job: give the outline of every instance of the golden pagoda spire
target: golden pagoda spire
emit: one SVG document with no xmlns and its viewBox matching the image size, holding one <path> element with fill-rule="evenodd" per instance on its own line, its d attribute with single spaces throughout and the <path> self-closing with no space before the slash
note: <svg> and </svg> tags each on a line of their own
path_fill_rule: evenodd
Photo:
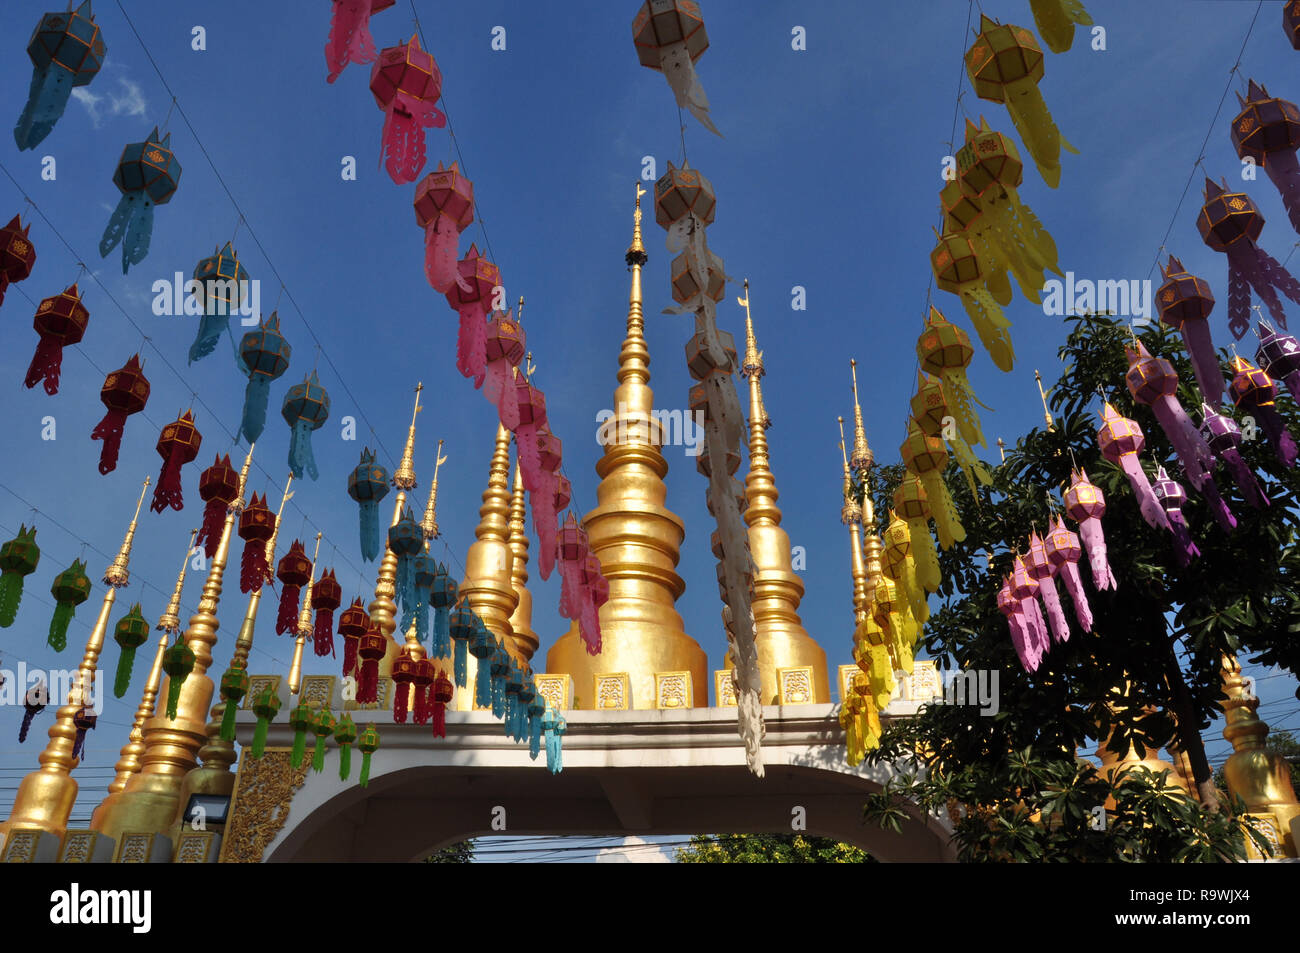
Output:
<svg viewBox="0 0 1300 953">
<path fill-rule="evenodd" d="M 120 792 L 124 790 L 130 777 L 139 770 L 141 756 L 144 750 L 143 737 L 144 724 L 155 713 L 155 705 L 162 676 L 162 661 L 170 636 L 179 632 L 179 606 L 189 560 L 194 550 L 194 541 L 199 530 L 195 529 L 191 533 L 182 562 L 169 602 L 160 617 L 156 630 L 161 632 L 150 668 L 125 746 L 121 749 L 119 759 L 115 765 L 115 779 L 109 784 L 109 796 L 97 806 L 92 817 L 91 826 L 97 827 L 95 819 L 102 815 Z"/>
<path fill-rule="evenodd" d="M 437 493 L 438 487 L 438 474 L 440 466 L 447 459 L 442 453 L 444 441 L 439 438 L 436 453 L 435 466 L 428 499 L 421 525 L 424 538 L 426 542 L 426 552 L 428 552 L 428 543 L 439 536 L 439 531 L 436 516 Z"/>
<path fill-rule="evenodd" d="M 1047 404 L 1046 392 L 1044 390 L 1040 373 L 1036 368 L 1034 374 L 1043 409 L 1045 423 L 1048 431 L 1050 432 L 1055 430 L 1054 421 Z"/>
<path fill-rule="evenodd" d="M 175 720 L 155 713 L 143 726 L 143 750 L 140 770 L 133 774 L 116 800 L 97 815 L 97 830 L 117 839 L 124 831 L 154 833 L 168 831 L 178 810 L 177 802 L 186 774 L 196 766 L 198 753 L 206 735 L 204 718 L 214 695 L 213 681 L 206 674 L 219 625 L 217 616 L 232 533 L 244 506 L 247 478 L 255 446 L 250 446 L 241 470 L 235 500 L 228 508 L 221 535 L 205 581 L 197 610 L 190 620 L 185 639 L 195 655 L 195 667 L 182 686 Z M 159 693 L 167 691 L 167 682 L 160 684 Z"/>
<path fill-rule="evenodd" d="M 368 608 L 369 616 L 388 642 L 386 653 L 379 663 L 379 678 L 390 676 L 393 660 L 401 653 L 403 647 L 392 637 L 397 628 L 395 595 L 396 591 L 397 558 L 387 543 L 387 535 L 384 534 L 384 550 L 377 576 L 373 599 Z M 416 420 L 421 409 L 420 397 L 423 387 L 422 382 L 418 382 L 415 391 L 415 403 L 400 464 L 392 475 L 392 482 L 397 490 L 390 527 L 399 523 L 406 504 L 408 491 L 416 488 L 416 477 L 414 469 L 414 455 Z M 409 633 L 405 644 L 410 645 Z"/>
<path fill-rule="evenodd" d="M 106 586 L 99 613 L 87 640 L 79 668 L 65 704 L 58 709 L 54 723 L 48 730 L 49 740 L 39 758 L 40 768 L 25 776 L 18 788 L 8 820 L 0 826 L 0 830 L 37 829 L 62 837 L 77 797 L 78 785 L 70 774 L 81 760 L 72 754 L 77 733 L 74 720 L 80 711 L 95 702 L 98 664 L 117 591 L 129 583 L 129 561 L 139 514 L 150 480 L 146 476 L 134 513 L 117 554 L 104 573 L 103 581 Z"/>
<path fill-rule="evenodd" d="M 520 469 L 517 461 L 514 470 L 514 482 L 509 515 L 509 537 L 508 541 L 512 556 L 511 567 L 511 581 L 517 600 L 515 608 L 510 617 L 510 625 L 517 646 L 530 660 L 540 641 L 532 626 L 532 597 L 527 585 L 529 578 L 527 567 L 530 543 L 526 534 L 525 513 L 525 493 Z"/>
<path fill-rule="evenodd" d="M 854 470 L 867 470 L 873 465 L 874 459 L 867 441 L 862 413 L 858 395 L 856 375 L 856 360 L 851 358 L 852 389 L 854 405 L 854 436 L 853 447 L 850 457 L 850 463 Z M 868 496 L 865 507 L 870 507 L 870 500 Z"/>
<path fill-rule="evenodd" d="M 479 523 L 475 531 L 476 540 L 467 551 L 465 576 L 457 591 L 494 634 L 503 638 L 507 649 L 517 658 L 525 662 L 537 646 L 516 643 L 509 619 L 518 602 L 511 579 L 512 554 L 509 544 L 509 520 L 511 501 L 509 486 L 510 432 L 498 423 L 489 471 L 488 484 L 482 495 Z M 468 702 L 470 693 L 464 692 L 462 700 Z"/>
<path fill-rule="evenodd" d="M 765 411 L 760 380 L 765 373 L 752 322 L 747 278 L 744 283 L 745 296 L 736 300 L 746 311 L 746 346 L 741 372 L 749 384 L 749 470 L 744 481 L 748 506 L 744 512 L 750 548 L 756 570 L 752 602 L 761 682 L 761 697 L 764 704 L 779 704 L 781 697 L 778 669 L 810 666 L 813 673 L 810 702 L 827 702 L 831 698 L 825 653 L 807 633 L 797 612 L 805 589 L 800 577 L 793 571 L 789 536 L 781 526 L 782 515 L 777 503 L 779 493 L 771 467 L 765 430 L 771 425 Z M 735 666 L 728 653 L 726 668 Z"/>
<path fill-rule="evenodd" d="M 301 605 L 296 627 L 296 639 L 288 677 L 288 686 L 291 694 L 298 695 L 301 687 L 301 673 L 303 653 L 307 638 L 313 634 L 311 601 L 315 575 L 321 541 L 323 533 L 317 532 L 308 583 L 301 593 Z"/>
<path fill-rule="evenodd" d="M 853 585 L 853 601 L 855 624 L 859 624 L 866 619 L 870 603 L 867 590 L 868 576 L 864 559 L 862 540 L 862 509 L 854 498 L 846 446 L 843 436 L 843 416 L 838 419 L 841 433 L 840 447 L 843 460 L 843 489 L 844 501 L 841 513 L 842 522 L 849 527 L 850 535 L 851 575 Z"/>
<path fill-rule="evenodd" d="M 1300 844 L 1294 840 L 1292 823 L 1300 811 L 1287 762 L 1281 754 L 1268 750 L 1265 743 L 1270 727 L 1257 715 L 1260 701 L 1242 675 L 1240 664 L 1234 656 L 1224 655 L 1221 670 L 1223 688 L 1225 720 L 1223 735 L 1235 748 L 1223 766 L 1229 792 L 1243 800 L 1249 813 L 1271 820 L 1275 825 L 1286 857 L 1300 857 Z"/>
<path fill-rule="evenodd" d="M 649 372 L 650 355 L 644 335 L 641 271 L 648 259 L 640 234 L 640 200 L 645 191 L 637 183 L 632 242 L 625 257 L 631 276 L 625 336 L 620 352 L 612 415 L 599 432 L 605 450 L 597 462 L 597 506 L 583 517 L 591 552 L 597 555 L 610 588 L 609 600 L 600 610 L 603 648 L 599 656 L 589 656 L 574 623 L 547 655 L 547 672 L 569 674 L 574 680 L 574 707 L 593 708 L 595 674 L 628 672 L 631 682 L 631 708 L 655 708 L 655 672 L 691 671 L 694 706 L 704 707 L 708 702 L 709 681 L 706 654 L 686 632 L 674 605 L 686 587 L 676 570 L 685 533 L 683 521 L 665 506 L 667 463 L 661 451 L 663 431 L 655 412 Z"/>
<path fill-rule="evenodd" d="M 865 540 L 865 580 L 863 590 L 863 602 L 869 612 L 876 586 L 882 572 L 881 559 L 883 548 L 879 538 L 872 495 L 871 471 L 874 466 L 874 458 L 868 444 L 856 381 L 856 359 L 850 359 L 855 426 L 853 451 L 849 459 L 852 467 L 863 475 L 862 529 Z"/>
</svg>

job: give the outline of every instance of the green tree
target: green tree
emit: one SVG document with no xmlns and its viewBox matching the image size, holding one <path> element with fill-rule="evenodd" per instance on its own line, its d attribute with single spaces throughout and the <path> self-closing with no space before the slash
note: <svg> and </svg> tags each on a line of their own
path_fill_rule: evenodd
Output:
<svg viewBox="0 0 1300 953">
<path fill-rule="evenodd" d="M 1000 710 L 984 718 L 976 707 L 931 706 L 912 722 L 888 727 L 875 760 L 914 755 L 919 770 L 868 805 L 871 817 L 884 824 L 898 823 L 898 796 L 904 795 L 932 808 L 959 802 L 976 806 L 956 823 L 959 848 L 966 859 L 1038 859 L 1054 855 L 1093 859 L 1228 859 L 1243 854 L 1245 830 L 1228 816 L 1214 817 L 1218 804 L 1199 732 L 1220 714 L 1220 659 L 1224 652 L 1251 652 L 1252 660 L 1296 671 L 1300 659 L 1300 552 L 1296 536 L 1300 476 L 1279 464 L 1262 435 L 1242 445 L 1243 456 L 1264 481 L 1273 506 L 1259 512 L 1248 506 L 1222 472 L 1218 482 L 1239 523 L 1231 537 L 1222 532 L 1192 487 L 1184 511 L 1201 554 L 1186 570 L 1175 567 L 1169 535 L 1145 524 L 1123 471 L 1102 459 L 1096 440 L 1099 390 L 1121 413 L 1140 422 L 1147 439 L 1142 461 L 1149 474 L 1156 460 L 1187 485 L 1171 446 L 1148 408 L 1135 405 L 1123 384 L 1132 332 L 1111 317 L 1090 315 L 1066 319 L 1073 325 L 1060 354 L 1064 369 L 1049 398 L 1055 426 L 1029 431 L 993 471 L 993 484 L 973 497 L 953 467 L 947 476 L 967 538 L 940 554 L 942 603 L 926 625 L 925 649 L 944 666 L 998 671 Z M 1080 566 L 1094 617 L 1093 632 L 1081 632 L 1062 593 L 1073 634 L 1067 643 L 1053 645 L 1036 672 L 1027 674 L 1019 664 L 995 595 L 1032 530 L 1045 531 L 1074 464 L 1082 465 L 1106 496 L 1105 533 L 1118 589 L 1097 593 L 1084 557 Z M 1088 739 L 1109 738 L 1114 751 L 1159 749 L 1175 738 L 1192 762 L 1202 804 L 1164 792 L 1151 779 L 1130 775 L 1113 786 L 1075 758 Z M 1158 325 L 1141 335 L 1148 350 L 1175 363 L 1181 404 L 1195 414 L 1200 408 L 1195 379 L 1176 334 Z M 875 486 L 878 513 L 886 514 L 902 467 L 884 467 Z M 1109 796 L 1116 802 L 1116 816 L 1099 831 L 1085 822 Z M 1279 399 L 1278 408 L 1294 433 L 1300 433 L 1294 405 Z M 1183 848 L 1163 842 L 1165 823 L 1182 838 Z M 1144 826 L 1135 806 L 1156 811 Z"/>
<path fill-rule="evenodd" d="M 689 847 L 675 849 L 676 862 L 689 863 L 857 863 L 870 862 L 874 860 L 866 850 L 827 838 L 794 834 L 782 835 L 760 834 L 729 834 L 725 835 L 693 835 Z"/>
<path fill-rule="evenodd" d="M 425 863 L 473 863 L 476 844 L 474 838 L 440 848 L 424 859 Z"/>
</svg>

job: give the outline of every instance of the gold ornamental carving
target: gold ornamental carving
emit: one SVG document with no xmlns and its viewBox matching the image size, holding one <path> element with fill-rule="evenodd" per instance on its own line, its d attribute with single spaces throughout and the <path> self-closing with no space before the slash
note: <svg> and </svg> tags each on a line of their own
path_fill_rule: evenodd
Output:
<svg viewBox="0 0 1300 953">
<path fill-rule="evenodd" d="M 662 709 L 678 709 L 692 707 L 693 692 L 692 673 L 687 671 L 655 673 L 656 695 L 656 707 Z"/>
<path fill-rule="evenodd" d="M 718 707 L 737 707 L 737 700 L 735 690 L 735 685 L 730 668 L 714 671 L 715 685 L 715 695 Z"/>
<path fill-rule="evenodd" d="M 545 700 L 548 707 L 557 711 L 565 711 L 571 707 L 572 679 L 569 674 L 540 674 L 535 676 L 536 691 Z"/>
<path fill-rule="evenodd" d="M 154 839 L 157 835 L 149 833 L 123 834 L 114 862 L 123 863 L 145 863 L 149 861 Z"/>
<path fill-rule="evenodd" d="M 943 697 L 943 689 L 939 673 L 933 660 L 916 660 L 914 665 L 913 671 L 909 678 L 907 699 L 914 702 L 930 702 Z"/>
<path fill-rule="evenodd" d="M 305 675 L 303 679 L 300 694 L 301 702 L 313 708 L 319 708 L 330 709 L 332 701 L 335 677 L 330 675 Z"/>
<path fill-rule="evenodd" d="M 840 701 L 842 705 L 853 693 L 853 680 L 855 676 L 860 671 L 856 664 L 839 665 L 838 672 L 838 681 L 840 688 Z"/>
<path fill-rule="evenodd" d="M 813 700 L 813 668 L 809 666 L 778 668 L 777 673 L 780 703 L 784 705 L 810 704 Z"/>
<path fill-rule="evenodd" d="M 245 710 L 252 710 L 256 700 L 267 687 L 271 688 L 273 692 L 278 692 L 281 679 L 281 675 L 251 675 L 248 690 L 242 700 L 241 707 Z"/>
<path fill-rule="evenodd" d="M 61 862 L 68 863 L 89 863 L 94 851 L 94 847 L 97 839 L 102 836 L 99 832 L 86 830 L 74 831 L 69 830 L 66 835 Z"/>
<path fill-rule="evenodd" d="M 212 831 L 196 831 L 190 830 L 181 832 L 180 840 L 175 859 L 177 863 L 207 863 L 214 859 L 214 853 L 217 847 L 216 832 Z"/>
<path fill-rule="evenodd" d="M 631 708 L 631 686 L 629 673 L 599 673 L 594 676 L 594 708 L 598 710 L 627 710 Z"/>
<path fill-rule="evenodd" d="M 10 832 L 5 842 L 4 863 L 29 863 L 33 862 L 35 851 L 38 844 L 41 832 L 33 830 L 19 830 Z"/>
<path fill-rule="evenodd" d="M 267 749 L 260 759 L 253 759 L 245 748 L 241 753 L 239 768 L 232 800 L 230 820 L 225 830 L 220 860 L 224 863 L 260 863 L 266 849 L 285 826 L 293 797 L 302 786 L 310 766 L 310 759 L 305 759 L 299 769 L 292 768 L 290 749 Z"/>
</svg>

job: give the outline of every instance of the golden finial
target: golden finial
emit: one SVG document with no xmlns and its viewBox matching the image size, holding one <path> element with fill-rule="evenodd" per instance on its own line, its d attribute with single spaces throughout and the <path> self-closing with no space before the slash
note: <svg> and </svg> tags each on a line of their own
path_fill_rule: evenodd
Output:
<svg viewBox="0 0 1300 953">
<path fill-rule="evenodd" d="M 854 435 L 853 446 L 850 458 L 851 467 L 855 470 L 868 470 L 873 464 L 874 460 L 867 441 L 861 408 L 859 401 L 856 376 L 856 359 L 851 359 L 852 388 L 854 404 Z"/>
<path fill-rule="evenodd" d="M 195 550 L 195 540 L 197 536 L 198 530 L 192 529 L 188 546 L 172 592 L 164 612 L 160 615 L 156 630 L 173 635 L 178 634 L 181 630 L 179 616 L 180 602 L 189 560 Z"/>
<path fill-rule="evenodd" d="M 642 187 L 639 179 L 636 183 L 636 194 L 634 216 L 634 232 L 632 241 L 626 256 L 628 266 L 639 265 L 644 265 L 648 259 L 643 244 L 641 226 L 642 217 L 641 196 L 648 193 Z"/>
<path fill-rule="evenodd" d="M 1001 462 L 1005 462 L 1005 446 L 1004 442 L 1002 438 L 998 437 L 996 441 L 998 447 L 1000 452 Z"/>
<path fill-rule="evenodd" d="M 105 571 L 103 578 L 104 584 L 120 589 L 126 587 L 129 582 L 129 561 L 134 537 L 138 522 L 138 517 L 145 495 L 150 484 L 150 478 L 146 475 L 134 514 L 117 555 Z"/>
<path fill-rule="evenodd" d="M 862 511 L 854 496 L 851 476 L 844 435 L 844 416 L 837 416 L 840 432 L 839 446 L 841 450 L 843 465 L 843 482 L 841 518 L 843 523 L 848 524 L 862 521 Z"/>
<path fill-rule="evenodd" d="M 511 581 L 518 600 L 515 608 L 510 617 L 510 623 L 513 636 L 522 653 L 530 658 L 540 641 L 532 626 L 532 598 L 527 586 L 529 578 L 527 567 L 530 545 L 525 526 L 525 490 L 519 465 L 515 463 L 514 478 L 509 517 L 509 546 L 512 554 L 511 567 Z"/>
<path fill-rule="evenodd" d="M 446 461 L 447 457 L 442 454 L 444 440 L 438 440 L 434 474 L 432 478 L 428 500 L 421 525 L 423 538 L 427 541 L 438 537 L 439 533 L 436 517 L 436 507 L 438 483 L 438 473 L 440 465 Z"/>
<path fill-rule="evenodd" d="M 315 571 L 323 533 L 317 532 L 315 541 L 315 545 L 308 582 L 301 594 L 301 606 L 296 628 L 296 636 L 294 650 L 288 676 L 288 686 L 291 694 L 298 695 L 301 685 L 301 673 L 303 653 L 306 640 L 313 632 L 311 602 Z"/>
<path fill-rule="evenodd" d="M 228 513 L 241 514 L 246 505 L 246 490 L 247 478 L 251 465 L 252 458 L 256 443 L 250 445 L 240 471 L 238 485 L 238 492 L 234 501 L 228 509 Z"/>
<path fill-rule="evenodd" d="M 1043 408 L 1045 423 L 1049 432 L 1055 431 L 1053 418 L 1048 408 L 1046 394 L 1043 387 L 1040 373 L 1036 368 L 1034 374 Z"/>
<path fill-rule="evenodd" d="M 737 297 L 737 303 L 745 308 L 746 316 L 746 343 L 744 360 L 741 369 L 741 375 L 747 377 L 752 375 L 763 376 L 765 372 L 762 360 L 762 353 L 758 350 L 751 317 L 748 281 L 746 277 L 743 283 L 745 294 L 743 298 Z"/>
<path fill-rule="evenodd" d="M 421 410 L 420 403 L 420 394 L 422 390 L 422 382 L 418 382 L 415 391 L 415 404 L 401 461 L 399 465 L 392 475 L 392 484 L 402 490 L 413 490 L 416 486 L 416 477 L 414 469 L 414 451 L 416 424 L 416 417 Z"/>
</svg>

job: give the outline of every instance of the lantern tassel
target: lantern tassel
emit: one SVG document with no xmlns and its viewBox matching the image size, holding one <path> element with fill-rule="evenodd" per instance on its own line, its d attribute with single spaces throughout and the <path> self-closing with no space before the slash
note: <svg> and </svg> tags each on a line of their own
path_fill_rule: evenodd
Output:
<svg viewBox="0 0 1300 953">
<path fill-rule="evenodd" d="M 26 708 L 20 727 L 18 738 L 19 743 L 25 743 L 29 732 L 30 727 L 36 715 L 43 710 L 44 705 L 40 708 Z"/>
<path fill-rule="evenodd" d="M 14 623 L 23 591 L 23 577 L 17 572 L 0 574 L 0 627 L 9 627 Z"/>
<path fill-rule="evenodd" d="M 325 48 L 325 55 L 329 72 L 326 81 L 332 85 L 349 63 L 367 64 L 373 62 L 377 55 L 374 41 L 369 26 L 369 20 L 372 13 L 372 0 L 337 0 L 333 6 L 330 30 Z"/>
<path fill-rule="evenodd" d="M 454 676 L 456 686 L 460 688 L 466 688 L 468 680 L 467 668 L 468 664 L 468 639 L 455 639 Z"/>
<path fill-rule="evenodd" d="M 317 734 L 313 750 L 312 765 L 313 771 L 318 773 L 324 771 L 324 761 L 326 750 L 325 735 Z"/>
<path fill-rule="evenodd" d="M 370 773 L 372 751 L 363 751 L 362 756 L 362 766 L 358 781 L 359 785 L 364 788 L 368 785 Z"/>
<path fill-rule="evenodd" d="M 1273 446 L 1278 460 L 1288 468 L 1294 467 L 1297 459 L 1297 446 L 1281 418 L 1272 406 L 1256 405 L 1251 410 Z"/>
<path fill-rule="evenodd" d="M 56 604 L 48 633 L 47 644 L 57 652 L 61 652 L 66 648 L 68 627 L 74 615 L 74 606 L 65 602 L 60 602 Z"/>
<path fill-rule="evenodd" d="M 1084 631 L 1089 633 L 1092 629 L 1093 621 L 1090 606 L 1083 588 L 1081 576 L 1077 564 L 1071 562 L 1064 565 L 1060 568 L 1060 574 L 1064 581 L 1074 608 L 1074 613 L 1079 624 Z"/>
<path fill-rule="evenodd" d="M 290 465 L 295 477 L 302 478 L 304 470 L 312 480 L 318 479 L 318 472 L 312 449 L 310 436 L 314 428 L 313 424 L 307 420 L 300 419 L 293 424 L 289 456 Z"/>
<path fill-rule="evenodd" d="M 555 508 L 555 494 L 557 487 L 555 474 L 542 471 L 539 475 L 540 488 L 530 494 L 534 527 L 539 541 L 538 564 L 539 577 L 544 581 L 548 580 L 554 568 L 558 533 L 557 516 Z"/>
<path fill-rule="evenodd" d="M 475 703 L 478 708 L 490 708 L 493 704 L 492 682 L 489 658 L 478 658 L 477 663 L 477 669 L 475 687 Z"/>
<path fill-rule="evenodd" d="M 440 702 L 435 702 L 432 713 L 432 733 L 434 737 L 442 738 L 446 738 L 446 724 L 445 719 L 446 705 Z"/>
<path fill-rule="evenodd" d="M 254 759 L 260 759 L 264 753 L 270 721 L 266 718 L 259 715 L 257 719 L 251 753 Z"/>
<path fill-rule="evenodd" d="M 188 352 L 188 363 L 192 364 L 213 352 L 222 335 L 229 328 L 229 313 L 212 313 L 218 309 L 218 305 L 210 303 L 205 308 L 205 312 L 200 321 L 196 336 Z M 227 311 L 224 303 L 219 306 L 222 311 Z"/>
<path fill-rule="evenodd" d="M 292 751 L 291 764 L 295 769 L 301 767 L 305 756 L 306 742 L 306 733 L 304 728 L 299 728 L 295 730 Z"/>
<path fill-rule="evenodd" d="M 178 712 L 178 705 L 181 692 L 186 679 L 184 677 L 176 678 L 170 676 L 168 680 L 169 686 L 166 713 L 168 718 L 173 721 L 177 718 Z"/>
<path fill-rule="evenodd" d="M 223 741 L 231 742 L 235 741 L 235 732 L 236 716 L 238 709 L 237 703 L 233 698 L 225 701 L 220 731 L 220 736 Z M 258 727 L 260 731 L 262 723 L 259 718 Z"/>
<path fill-rule="evenodd" d="M 1065 616 L 1053 578 L 1049 576 L 1041 579 L 1039 593 L 1046 611 L 1046 618 L 1050 624 L 1052 636 L 1057 643 L 1068 641 L 1070 634 L 1067 620 Z"/>
<path fill-rule="evenodd" d="M 130 265 L 142 262 L 148 253 L 151 241 L 153 225 L 153 202 L 142 192 L 126 192 L 120 198 L 100 241 L 99 252 L 104 259 L 120 243 L 122 247 L 122 273 L 127 274 Z"/>
<path fill-rule="evenodd" d="M 264 374 L 252 374 L 247 382 L 241 421 L 241 432 L 250 445 L 256 442 L 264 431 L 269 400 L 269 392 L 272 379 Z"/>
<path fill-rule="evenodd" d="M 376 702 L 378 695 L 378 661 L 374 659 L 365 659 L 361 663 L 356 697 L 356 701 L 363 704 L 370 704 Z"/>
<path fill-rule="evenodd" d="M 281 635 L 295 631 L 299 609 L 300 586 L 295 585 L 283 584 L 280 596 L 276 624 L 276 634 Z"/>
<path fill-rule="evenodd" d="M 1235 447 L 1228 447 L 1218 453 L 1241 492 L 1251 506 L 1260 509 L 1270 506 L 1270 502 L 1254 473 Z"/>
<path fill-rule="evenodd" d="M 266 542 L 261 540 L 254 539 L 246 541 L 241 559 L 240 589 L 242 593 L 247 594 L 259 589 L 264 585 L 269 573 L 269 569 L 266 557 Z"/>
<path fill-rule="evenodd" d="M 457 268 L 459 233 L 455 226 L 455 222 L 449 217 L 440 213 L 425 229 L 425 273 L 428 283 L 439 293 L 444 295 L 460 282 Z"/>
<path fill-rule="evenodd" d="M 1208 322 L 1204 320 L 1185 320 L 1180 328 L 1185 347 L 1188 352 L 1198 386 L 1205 401 L 1217 411 L 1222 405 L 1222 396 L 1227 386 L 1214 347 Z"/>
<path fill-rule="evenodd" d="M 386 112 L 386 118 L 381 138 L 382 151 L 388 173 L 396 185 L 414 183 L 426 161 L 425 127 L 443 128 L 446 124 L 446 117 L 431 103 L 423 102 L 408 94 L 399 91 Z"/>
<path fill-rule="evenodd" d="M 374 561 L 378 555 L 380 543 L 380 538 L 377 503 L 373 501 L 368 501 L 360 503 L 360 542 L 363 559 L 367 561 Z"/>
<path fill-rule="evenodd" d="M 121 699 L 129 689 L 136 649 L 133 645 L 122 648 L 115 673 L 114 686 L 114 697 Z"/>
<path fill-rule="evenodd" d="M 54 395 L 58 393 L 63 352 L 62 342 L 52 337 L 42 337 L 37 347 L 24 379 L 25 386 L 30 389 L 43 380 L 43 388 L 48 395 Z"/>
<path fill-rule="evenodd" d="M 34 69 L 27 100 L 14 131 L 15 140 L 20 151 L 34 148 L 46 138 L 66 109 L 72 90 L 72 76 L 68 70 L 53 65 Z"/>
<path fill-rule="evenodd" d="M 1079 534 L 1087 552 L 1094 585 L 1098 590 L 1117 589 L 1117 583 L 1107 559 L 1107 547 L 1101 522 L 1097 519 L 1086 519 L 1079 524 Z"/>
<path fill-rule="evenodd" d="M 227 510 L 227 504 L 217 497 L 206 502 L 200 531 L 195 540 L 196 545 L 202 544 L 208 560 L 214 558 L 219 545 Z"/>
<path fill-rule="evenodd" d="M 1010 335 L 1011 324 L 996 302 L 982 286 L 965 291 L 961 296 L 964 308 L 984 346 L 997 367 L 1004 372 L 1010 372 L 1014 364 L 1014 350 Z"/>
<path fill-rule="evenodd" d="M 494 674 L 491 678 L 491 708 L 493 716 L 497 718 L 503 718 L 507 712 L 507 698 L 505 690 L 505 677 Z"/>
<path fill-rule="evenodd" d="M 495 405 L 501 425 L 512 432 L 519 427 L 519 413 L 514 384 L 514 366 L 503 358 L 485 363 L 483 393 L 488 400 Z"/>
<path fill-rule="evenodd" d="M 452 650 L 449 626 L 449 611 L 447 606 L 441 606 L 434 609 L 433 639 L 430 654 L 431 658 L 445 658 L 451 654 Z"/>
<path fill-rule="evenodd" d="M 343 672 L 345 676 L 354 672 L 356 667 L 357 653 L 357 639 L 353 638 L 344 638 L 344 647 Z"/>
<path fill-rule="evenodd" d="M 313 634 L 314 653 L 319 657 L 328 655 L 334 658 L 335 654 L 333 635 L 334 622 L 333 617 L 333 610 L 327 609 L 319 609 L 316 613 Z"/>
<path fill-rule="evenodd" d="M 342 744 L 339 748 L 339 774 L 340 780 L 348 780 L 351 768 L 351 744 Z"/>
<path fill-rule="evenodd" d="M 476 388 L 482 386 L 486 376 L 486 322 L 480 301 L 463 305 L 458 309 L 459 319 L 457 346 L 457 368 L 464 377 L 474 379 Z"/>
<path fill-rule="evenodd" d="M 125 411 L 113 409 L 108 411 L 92 432 L 91 440 L 103 440 L 98 468 L 101 474 L 105 475 L 116 469 L 127 415 Z"/>
<path fill-rule="evenodd" d="M 396 724 L 405 724 L 408 719 L 408 699 L 410 692 L 410 682 L 400 682 L 394 681 L 393 717 Z"/>
<path fill-rule="evenodd" d="M 528 729 L 529 733 L 529 751 L 531 760 L 536 760 L 540 752 L 542 727 L 541 724 L 541 716 L 530 712 Z"/>
<path fill-rule="evenodd" d="M 151 511 L 161 513 L 169 507 L 177 512 L 183 509 L 183 495 L 181 479 L 181 468 L 184 462 L 183 455 L 185 448 L 178 444 L 174 444 L 162 468 L 151 504 Z"/>
</svg>

